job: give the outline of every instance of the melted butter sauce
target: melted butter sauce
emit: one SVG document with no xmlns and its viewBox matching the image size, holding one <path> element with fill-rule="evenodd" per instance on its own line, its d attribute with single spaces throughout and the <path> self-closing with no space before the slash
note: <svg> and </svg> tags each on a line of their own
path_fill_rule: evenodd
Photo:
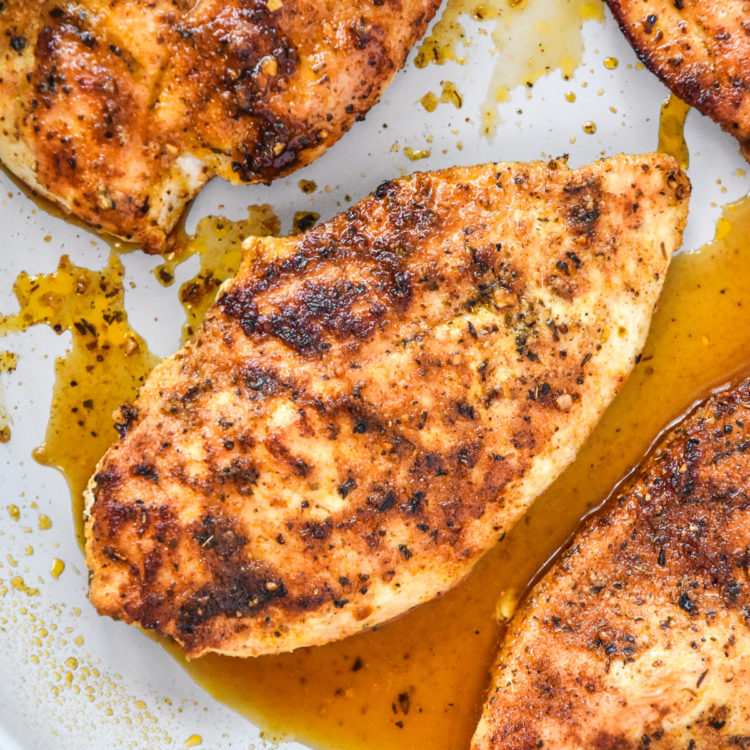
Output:
<svg viewBox="0 0 750 750">
<path fill-rule="evenodd" d="M 221 284 L 235 275 L 242 259 L 242 241 L 249 236 L 279 235 L 280 221 L 269 204 L 248 206 L 248 218 L 235 221 L 220 216 L 207 216 L 200 220 L 193 235 L 189 235 L 182 231 L 177 235 L 173 249 L 165 258 L 164 263 L 155 269 L 156 276 L 167 287 L 173 282 L 175 269 L 190 258 L 197 255 L 200 260 L 200 269 L 194 277 L 182 285 L 179 292 L 179 298 L 186 315 L 186 321 L 183 331 L 183 342 L 192 335 L 213 301 Z"/>
<path fill-rule="evenodd" d="M 449 0 L 446 8 L 430 34 L 420 45 L 415 62 L 420 69 L 432 63 L 442 65 L 449 61 L 465 64 L 466 60 L 459 48 L 467 49 L 470 43 L 464 26 L 466 17 L 488 25 L 495 55 L 495 62 L 488 93 L 482 108 L 482 132 L 488 136 L 494 135 L 499 119 L 497 104 L 508 99 L 510 90 L 522 84 L 530 90 L 538 79 L 556 69 L 560 69 L 564 78 L 569 79 L 580 64 L 583 56 L 582 23 L 589 20 L 604 20 L 603 5 L 599 0 Z M 447 101 L 429 92 L 422 100 L 425 109 L 432 112 L 440 101 Z"/>
<path fill-rule="evenodd" d="M 75 266 L 63 255 L 55 272 L 33 276 L 22 273 L 16 280 L 14 289 L 20 308 L 19 314 L 0 317 L 0 334 L 22 331 L 34 325 L 47 324 L 59 335 L 68 330 L 72 336 L 70 349 L 55 362 L 55 383 L 49 420 L 44 442 L 33 455 L 40 463 L 60 469 L 68 481 L 73 499 L 79 542 L 82 542 L 82 496 L 87 482 L 98 460 L 113 440 L 113 412 L 119 404 L 133 399 L 144 378 L 157 361 L 142 338 L 130 328 L 124 308 L 123 267 L 117 254 L 113 250 L 108 264 L 101 272 Z"/>
<path fill-rule="evenodd" d="M 689 163 L 689 154 L 684 135 L 684 127 L 687 115 L 690 109 L 690 105 L 681 100 L 676 95 L 672 94 L 662 103 L 659 128 L 658 143 L 658 151 L 674 156 L 684 171 L 688 169 Z"/>
</svg>

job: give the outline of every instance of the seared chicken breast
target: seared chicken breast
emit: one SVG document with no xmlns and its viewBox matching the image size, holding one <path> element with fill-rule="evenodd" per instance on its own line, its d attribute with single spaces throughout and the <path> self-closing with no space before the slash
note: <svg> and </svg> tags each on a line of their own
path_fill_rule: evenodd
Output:
<svg viewBox="0 0 750 750">
<path fill-rule="evenodd" d="M 454 586 L 569 463 L 629 373 L 643 342 L 671 255 L 680 244 L 689 195 L 688 180 L 669 156 L 622 156 L 571 171 L 564 162 L 488 165 L 420 174 L 384 184 L 358 205 L 300 236 L 284 239 L 251 239 L 239 275 L 224 288 L 192 341 L 153 370 L 134 405 L 123 408 L 118 420 L 119 439 L 101 461 L 90 485 L 86 526 L 91 600 L 100 612 L 170 635 L 193 657 L 209 650 L 240 655 L 272 653 L 335 640 L 390 619 Z"/>
<path fill-rule="evenodd" d="M 0 160 L 39 193 L 98 229 L 142 244 L 146 250 L 161 251 L 184 206 L 214 173 L 233 181 L 269 181 L 312 162 L 375 103 L 438 7 L 440 0 L 355 0 L 327 4 L 314 0 L 8 0 L 0 5 Z"/>
<path fill-rule="evenodd" d="M 511 624 L 501 650 L 488 699 L 472 745 L 473 750 L 570 749 L 675 749 L 750 748 L 750 425 L 750 380 L 717 394 L 659 442 L 641 469 L 619 494 L 583 526 L 566 551 L 536 587 Z"/>
<path fill-rule="evenodd" d="M 606 0 L 623 31 L 643 62 L 679 97 L 713 119 L 739 140 L 744 157 L 750 159 L 750 6 L 746 0 Z"/>
</svg>

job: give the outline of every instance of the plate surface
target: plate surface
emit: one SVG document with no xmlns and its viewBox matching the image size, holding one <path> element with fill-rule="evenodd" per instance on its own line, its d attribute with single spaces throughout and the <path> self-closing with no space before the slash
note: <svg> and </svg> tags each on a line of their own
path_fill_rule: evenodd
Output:
<svg viewBox="0 0 750 750">
<path fill-rule="evenodd" d="M 0 447 L 0 604 L 0 748 L 17 750 L 184 747 L 198 743 L 211 748 L 261 748 L 272 745 L 251 723 L 198 688 L 165 650 L 136 630 L 97 616 L 86 599 L 86 571 L 75 537 L 68 489 L 62 475 L 33 461 L 30 453 L 44 438 L 54 376 L 54 361 L 70 343 L 68 333 L 58 337 L 47 325 L 0 339 L 0 349 L 18 353 L 18 369 L 0 377 L 12 423 L 12 439 Z M 529 86 L 519 85 L 512 61 L 503 75 L 503 60 L 524 60 L 537 54 L 538 46 L 555 38 L 555 17 L 551 9 L 567 3 L 527 0 L 527 22 L 513 27 L 512 42 L 493 55 L 492 22 L 481 23 L 462 17 L 469 45 L 456 48 L 466 62 L 416 67 L 415 52 L 372 112 L 315 164 L 271 186 L 234 187 L 215 179 L 193 204 L 186 226 L 189 232 L 202 216 L 220 213 L 232 219 L 245 218 L 248 204 L 270 203 L 288 232 L 295 211 L 315 211 L 325 220 L 374 189 L 381 181 L 413 171 L 480 162 L 543 159 L 567 153 L 573 166 L 613 153 L 654 151 L 657 144 L 660 107 L 669 92 L 638 62 L 610 16 L 583 24 L 583 60 L 568 81 L 556 68 Z M 96 235 L 51 214 L 28 198 L 5 174 L 1 174 L 0 220 L 5 231 L 0 261 L 0 312 L 11 313 L 18 309 L 12 288 L 18 274 L 52 272 L 64 252 L 78 265 L 101 270 L 107 263 L 110 247 Z M 684 250 L 695 249 L 712 237 L 722 205 L 747 193 L 750 186 L 735 140 L 692 110 L 685 125 L 694 190 Z M 127 312 L 131 323 L 159 356 L 175 350 L 185 317 L 176 297 L 180 285 L 198 270 L 195 257 L 178 268 L 174 286 L 164 289 L 151 272 L 160 260 L 139 253 L 124 255 Z M 493 138 L 482 134 L 488 91 L 499 83 L 511 89 L 507 99 L 497 105 L 498 122 Z M 440 96 L 443 81 L 453 81 L 461 95 L 461 108 L 448 100 L 429 112 L 420 101 L 430 90 Z M 319 188 L 307 196 L 297 185 L 301 179 L 314 181 Z M 65 571 L 57 578 L 50 573 L 54 559 L 65 561 Z M 430 154 L 413 162 L 404 151 L 405 147 Z M 548 11 L 543 25 L 532 13 L 545 5 Z M 584 132 L 584 123 L 596 123 L 595 133 Z M 18 520 L 7 510 L 17 505 Z M 284 748 L 301 748 L 291 741 Z"/>
</svg>

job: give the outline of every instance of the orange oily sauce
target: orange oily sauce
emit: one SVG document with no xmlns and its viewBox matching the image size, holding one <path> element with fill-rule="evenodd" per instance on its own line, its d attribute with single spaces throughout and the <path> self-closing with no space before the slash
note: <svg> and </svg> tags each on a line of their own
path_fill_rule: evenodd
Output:
<svg viewBox="0 0 750 750">
<path fill-rule="evenodd" d="M 166 287 L 173 282 L 175 268 L 196 254 L 200 260 L 200 269 L 196 276 L 182 285 L 179 292 L 179 298 L 186 315 L 186 321 L 183 331 L 183 341 L 192 335 L 215 298 L 217 292 L 222 283 L 235 275 L 242 258 L 242 241 L 249 236 L 279 235 L 281 223 L 269 204 L 248 206 L 248 218 L 234 221 L 221 216 L 209 216 L 202 218 L 191 236 L 180 230 L 174 241 L 174 249 L 166 256 L 163 263 L 155 269 L 156 278 Z"/>
<path fill-rule="evenodd" d="M 683 170 L 687 170 L 689 165 L 689 153 L 684 134 L 684 127 L 687 115 L 691 107 L 674 94 L 670 94 L 661 107 L 658 137 L 658 151 L 672 155 L 676 159 Z"/>
<path fill-rule="evenodd" d="M 130 328 L 124 308 L 123 267 L 117 254 L 113 250 L 108 264 L 101 272 L 75 266 L 65 255 L 54 273 L 31 276 L 23 273 L 15 280 L 14 291 L 20 306 L 19 314 L 0 317 L 0 335 L 24 330 L 36 324 L 48 324 L 58 335 L 68 330 L 72 336 L 70 349 L 55 361 L 55 385 L 44 443 L 35 451 L 34 458 L 42 464 L 59 468 L 67 479 L 71 493 L 79 543 L 83 543 L 82 526 L 83 492 L 98 460 L 114 439 L 112 413 L 122 403 L 132 400 L 145 377 L 157 361 L 142 338 Z"/>
<path fill-rule="evenodd" d="M 315 747 L 339 750 L 410 750 L 429 747 L 437 750 L 467 747 L 478 718 L 500 631 L 497 620 L 511 615 L 519 595 L 575 528 L 583 515 L 603 500 L 619 480 L 638 464 L 659 432 L 711 389 L 750 369 L 750 295 L 744 281 L 750 277 L 750 198 L 726 208 L 713 242 L 696 252 L 680 254 L 673 260 L 645 350 L 633 374 L 573 464 L 535 504 L 498 547 L 488 554 L 464 583 L 448 594 L 381 628 L 330 645 L 279 656 L 244 660 L 213 655 L 183 664 L 191 676 L 209 692 L 275 734 L 294 737 Z"/>
</svg>

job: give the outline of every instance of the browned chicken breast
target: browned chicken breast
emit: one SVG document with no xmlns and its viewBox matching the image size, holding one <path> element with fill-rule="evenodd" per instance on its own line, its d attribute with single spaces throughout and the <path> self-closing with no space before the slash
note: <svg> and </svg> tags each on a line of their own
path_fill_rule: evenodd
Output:
<svg viewBox="0 0 750 750">
<path fill-rule="evenodd" d="M 644 63 L 679 97 L 713 119 L 739 140 L 743 155 L 750 160 L 750 4 L 745 0 L 606 0 L 626 36 Z"/>
<path fill-rule="evenodd" d="M 268 181 L 312 162 L 375 103 L 440 4 L 438 0 L 353 0 L 328 4 L 313 0 L 8 0 L 0 5 L 0 160 L 35 190 L 100 230 L 142 243 L 148 251 L 161 251 L 184 206 L 214 173 L 234 181 Z"/>
<path fill-rule="evenodd" d="M 192 657 L 209 650 L 246 655 L 278 652 L 337 639 L 387 620 L 443 592 L 458 582 L 571 460 L 626 377 L 642 345 L 671 254 L 680 244 L 689 194 L 688 180 L 669 156 L 623 156 L 572 171 L 562 162 L 490 165 L 419 174 L 383 185 L 357 206 L 297 238 L 251 240 L 238 276 L 226 286 L 190 344 L 154 369 L 133 406 L 123 408 L 119 421 L 120 440 L 105 454 L 91 483 L 87 520 L 87 562 L 91 572 L 90 598 L 100 612 L 173 636 Z"/>
<path fill-rule="evenodd" d="M 661 441 L 633 480 L 580 530 L 565 553 L 539 583 L 512 622 L 502 647 L 489 696 L 472 745 L 473 750 L 598 749 L 605 750 L 750 748 L 750 380 L 714 396 Z"/>
</svg>

